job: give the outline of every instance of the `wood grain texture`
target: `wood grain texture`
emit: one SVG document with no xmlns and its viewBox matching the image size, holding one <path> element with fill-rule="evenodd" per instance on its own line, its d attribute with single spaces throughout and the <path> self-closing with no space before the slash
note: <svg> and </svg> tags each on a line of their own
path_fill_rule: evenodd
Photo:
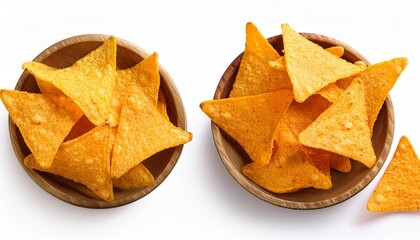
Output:
<svg viewBox="0 0 420 240">
<path fill-rule="evenodd" d="M 394 134 L 394 115 L 392 103 L 390 96 L 388 96 L 382 107 L 374 126 L 372 140 L 377 160 L 376 164 L 371 168 L 367 168 L 356 161 L 352 161 L 352 170 L 348 173 L 342 173 L 332 170 L 331 174 L 333 186 L 330 190 L 322 190 L 311 188 L 304 189 L 293 193 L 277 194 L 266 190 L 253 183 L 241 173 L 242 167 L 251 160 L 240 146 L 213 123 L 211 125 L 215 144 L 221 159 L 227 170 L 240 185 L 252 194 L 261 199 L 267 202 L 277 206 L 294 209 L 316 209 L 328 207 L 339 203 L 345 201 L 359 192 L 370 183 L 377 174 L 383 165 L 389 153 Z M 303 36 L 325 48 L 339 45 L 344 47 L 345 50 L 343 58 L 350 62 L 363 61 L 368 65 L 370 65 L 369 61 L 359 53 L 348 45 L 329 37 L 317 34 L 309 33 L 301 33 Z M 229 65 L 221 78 L 214 95 L 214 99 L 227 98 L 232 88 L 242 58 L 243 52 Z M 282 52 L 283 46 L 282 35 L 278 35 L 267 39 L 270 43 L 278 52 Z"/>
<path fill-rule="evenodd" d="M 137 188 L 126 190 L 115 190 L 114 195 L 115 199 L 111 202 L 107 202 L 100 199 L 84 186 L 67 179 L 55 175 L 26 168 L 23 163 L 23 160 L 30 152 L 24 141 L 18 129 L 9 117 L 9 131 L 12 144 L 17 158 L 29 176 L 43 189 L 55 197 L 73 205 L 91 208 L 110 208 L 124 205 L 140 199 L 150 193 L 160 185 L 170 173 L 176 164 L 183 149 L 182 145 L 177 147 L 165 150 L 154 155 L 143 162 L 153 175 L 155 179 L 154 185 L 144 188 Z M 33 61 L 41 62 L 56 68 L 62 68 L 70 66 L 76 61 L 101 45 L 108 36 L 97 34 L 88 34 L 68 38 L 57 43 L 49 47 L 37 56 Z M 173 124 L 185 130 L 187 126 L 185 113 L 182 101 L 177 89 L 171 77 L 163 67 L 159 64 L 159 72 L 161 80 L 161 84 L 160 88 L 163 92 L 166 98 L 168 116 Z M 117 67 L 120 69 L 130 68 L 148 56 L 149 53 L 137 46 L 123 39 L 117 39 Z M 16 85 L 15 89 L 30 92 L 38 93 L 39 89 L 33 76 L 26 72 L 23 72 Z"/>
</svg>

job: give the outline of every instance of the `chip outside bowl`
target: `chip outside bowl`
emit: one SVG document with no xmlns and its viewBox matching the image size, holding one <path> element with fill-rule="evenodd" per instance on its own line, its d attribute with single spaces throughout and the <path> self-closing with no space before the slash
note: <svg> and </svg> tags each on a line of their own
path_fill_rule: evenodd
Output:
<svg viewBox="0 0 420 240">
<path fill-rule="evenodd" d="M 249 162 L 249 157 L 239 145 L 222 131 L 216 124 L 211 123 L 211 127 L 215 144 L 220 157 L 227 170 L 238 183 L 249 192 L 255 196 L 273 205 L 293 209 L 316 209 L 328 207 L 342 202 L 350 198 L 359 192 L 370 183 L 382 167 L 389 153 L 394 134 L 394 114 L 392 102 L 390 96 L 388 96 L 381 109 L 374 126 L 372 141 L 377 160 L 374 166 L 369 169 L 358 162 L 352 160 L 352 170 L 348 173 L 340 173 L 331 169 L 331 176 L 333 185 L 331 189 L 325 190 L 310 188 L 291 193 L 278 194 L 266 190 L 257 185 L 243 175 L 241 170 L 244 165 Z M 335 46 L 342 46 L 345 50 L 343 58 L 350 62 L 362 61 L 369 65 L 369 61 L 359 53 L 348 45 L 329 37 L 312 33 L 300 33 L 306 38 L 325 48 Z M 230 64 L 222 76 L 220 81 L 216 89 L 213 99 L 227 98 L 231 90 L 240 65 L 243 53 L 242 53 Z M 277 51 L 281 53 L 283 49 L 283 40 L 282 35 L 277 35 L 267 39 L 270 43 Z"/>
<path fill-rule="evenodd" d="M 12 144 L 15 153 L 20 163 L 29 176 L 43 189 L 55 197 L 73 205 L 90 208 L 108 208 L 122 206 L 140 199 L 146 196 L 159 186 L 166 178 L 174 168 L 179 158 L 183 148 L 183 145 L 168 149 L 158 153 L 143 162 L 153 175 L 155 179 L 154 185 L 144 188 L 135 188 L 127 190 L 114 190 L 114 200 L 109 203 L 99 198 L 85 186 L 59 176 L 27 168 L 23 162 L 24 158 L 31 153 L 23 139 L 18 128 L 9 117 L 9 131 Z M 49 47 L 39 54 L 33 61 L 41 62 L 47 65 L 57 68 L 64 68 L 70 66 L 79 59 L 98 47 L 103 43 L 108 36 L 100 34 L 87 34 L 72 37 L 62 40 Z M 160 88 L 163 92 L 166 98 L 168 115 L 172 123 L 179 128 L 186 130 L 186 117 L 182 101 L 177 89 L 171 77 L 161 65 L 159 65 L 159 71 L 161 82 Z M 128 68 L 133 66 L 150 55 L 148 52 L 128 41 L 117 38 L 117 67 L 120 69 Z M 39 89 L 33 76 L 24 70 L 17 83 L 15 89 L 30 92 L 39 93 Z"/>
</svg>

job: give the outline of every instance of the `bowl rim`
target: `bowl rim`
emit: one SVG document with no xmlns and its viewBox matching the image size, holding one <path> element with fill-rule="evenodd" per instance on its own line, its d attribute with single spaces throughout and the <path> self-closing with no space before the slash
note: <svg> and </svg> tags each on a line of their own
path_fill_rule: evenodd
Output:
<svg viewBox="0 0 420 240">
<path fill-rule="evenodd" d="M 222 141 L 230 141 L 223 136 L 224 134 L 218 126 L 213 122 L 211 122 L 211 127 L 213 138 L 217 151 L 222 162 L 225 167 L 230 174 L 239 185 L 256 197 L 266 202 L 276 206 L 290 209 L 307 210 L 320 209 L 336 205 L 347 200 L 355 195 L 365 188 L 375 177 L 383 166 L 390 151 L 394 135 L 395 125 L 395 119 L 392 101 L 390 95 L 388 95 L 381 109 L 385 108 L 387 115 L 387 122 L 388 126 L 386 136 L 384 140 L 384 145 L 378 156 L 375 165 L 368 170 L 369 172 L 365 178 L 360 182 L 346 191 L 332 198 L 323 200 L 311 201 L 291 201 L 274 196 L 270 191 L 266 190 L 254 183 L 243 175 L 240 170 L 234 166 L 227 153 Z M 222 76 L 216 88 L 213 98 L 214 100 L 222 98 L 224 94 L 228 94 L 230 90 L 225 91 L 227 87 L 233 83 L 239 67 L 244 52 L 242 52 L 229 64 Z M 313 42 L 321 41 L 332 45 L 341 46 L 350 54 L 355 56 L 360 60 L 364 61 L 368 66 L 372 64 L 366 58 L 353 48 L 347 44 L 333 38 L 321 34 L 301 32 L 301 35 Z M 276 41 L 283 38 L 281 34 L 266 38 L 271 45 Z"/>
<path fill-rule="evenodd" d="M 76 196 L 71 196 L 54 186 L 42 176 L 43 173 L 28 168 L 23 164 L 24 155 L 20 146 L 18 138 L 19 130 L 9 115 L 8 117 L 9 127 L 9 134 L 13 149 L 18 161 L 26 172 L 36 184 L 51 195 L 63 201 L 75 206 L 90 208 L 99 208 L 97 209 L 120 207 L 136 201 L 146 196 L 156 189 L 169 175 L 177 163 L 183 149 L 183 144 L 171 149 L 171 156 L 167 164 L 155 179 L 154 184 L 150 186 L 136 190 L 133 194 L 122 199 L 114 199 L 114 201 L 109 202 L 99 199 L 89 198 L 91 199 L 81 199 Z M 175 126 L 187 131 L 187 121 L 186 114 L 182 100 L 178 90 L 172 78 L 163 66 L 159 62 L 159 73 L 161 81 L 160 88 L 164 93 L 165 97 L 173 102 L 171 111 L 174 116 L 171 120 Z M 111 35 L 99 34 L 84 34 L 72 36 L 59 41 L 48 47 L 36 56 L 32 61 L 42 62 L 54 53 L 66 47 L 73 45 L 80 44 L 84 42 L 103 42 Z M 143 59 L 150 55 L 148 52 L 131 42 L 117 37 L 117 47 L 122 47 L 132 52 L 136 55 Z M 26 71 L 23 71 L 15 86 L 14 90 L 22 90 L 28 78 L 33 76 Z M 169 103 L 167 107 L 169 109 Z"/>
</svg>

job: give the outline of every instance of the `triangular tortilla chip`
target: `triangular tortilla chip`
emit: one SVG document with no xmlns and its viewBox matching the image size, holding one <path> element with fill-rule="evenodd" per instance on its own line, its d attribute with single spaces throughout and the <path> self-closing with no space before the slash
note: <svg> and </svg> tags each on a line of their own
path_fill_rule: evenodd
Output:
<svg viewBox="0 0 420 240">
<path fill-rule="evenodd" d="M 45 167 L 51 166 L 55 155 L 60 145 L 75 124 L 83 114 L 79 107 L 72 102 L 67 96 L 62 95 L 40 94 L 30 93 L 19 91 L 1 90 L 1 98 L 13 121 L 19 129 L 22 135 L 24 140 L 28 147 L 34 155 L 40 166 Z"/>
<path fill-rule="evenodd" d="M 406 136 L 402 136 L 393 157 L 379 183 L 367 204 L 367 210 L 375 212 L 408 211 L 415 210 L 420 210 L 420 161 L 412 145 Z"/>
<path fill-rule="evenodd" d="M 230 98 L 206 101 L 200 104 L 202 111 L 209 116 L 210 119 L 241 145 L 253 161 L 262 162 L 267 164 L 272 153 L 272 147 L 275 129 L 279 120 L 285 113 L 293 98 L 291 90 L 284 89 L 274 92 L 250 96 L 246 97 Z"/>
<path fill-rule="evenodd" d="M 66 178 L 85 185 L 96 194 L 106 201 L 112 201 L 114 197 L 111 177 L 110 172 L 110 136 L 111 130 L 109 126 L 106 125 L 97 127 L 91 131 L 79 137 L 67 142 L 63 143 L 60 147 L 55 157 L 53 164 L 48 168 L 41 167 L 35 160 L 32 154 L 28 156 L 24 159 L 25 166 L 39 170 L 62 176 Z"/>
<path fill-rule="evenodd" d="M 29 71 L 38 81 L 44 81 L 50 83 L 59 89 L 76 103 L 91 122 L 98 126 L 102 124 L 107 120 L 110 113 L 114 87 L 114 81 L 116 65 L 116 38 L 111 36 L 98 48 L 76 62 L 70 67 L 62 69 L 46 68 L 44 64 L 36 62 L 27 62 L 23 64 L 23 69 Z"/>
<path fill-rule="evenodd" d="M 370 132 L 367 122 L 368 123 L 363 83 L 360 79 L 356 79 L 353 83 L 341 96 L 333 105 L 326 110 L 309 126 L 299 134 L 298 138 L 300 143 L 306 146 L 322 149 L 352 158 L 362 163 L 368 167 L 372 167 L 376 161 L 376 158 L 372 144 Z"/>
<path fill-rule="evenodd" d="M 277 69 L 286 71 L 286 65 L 285 58 L 286 57 L 282 56 L 277 59 L 278 60 L 270 61 L 269 64 L 270 66 Z M 341 46 L 333 46 L 335 47 L 326 48 L 325 50 L 329 52 L 338 57 L 341 57 L 344 53 L 344 48 Z"/>
<path fill-rule="evenodd" d="M 255 162 L 245 165 L 242 169 L 243 174 L 258 185 L 272 192 L 279 193 L 293 192 L 303 188 L 312 187 L 322 189 L 328 189 L 332 187 L 331 180 L 329 174 L 324 174 L 309 161 L 307 156 L 293 134 L 283 122 L 280 122 L 277 131 L 278 136 L 276 139 L 274 149 L 276 149 L 268 165 L 261 162 Z"/>
<path fill-rule="evenodd" d="M 315 93 L 320 95 L 332 103 L 336 102 L 340 96 L 343 92 L 344 91 L 335 84 L 336 83 L 332 83 L 317 91 L 317 92 Z"/>
<path fill-rule="evenodd" d="M 277 60 L 280 56 L 276 50 L 272 47 L 263 35 L 262 35 L 254 24 L 250 22 L 246 24 L 246 38 L 245 49 L 233 87 L 229 97 L 238 97 L 254 95 L 275 91 L 282 89 L 291 89 L 291 84 L 286 71 L 272 68 L 269 64 L 270 60 Z"/>
<path fill-rule="evenodd" d="M 156 52 L 155 52 L 131 68 L 123 70 L 118 70 L 116 74 L 115 83 L 115 88 L 112 103 L 111 113 L 109 117 L 109 122 L 112 127 L 118 125 L 120 110 L 121 112 L 122 101 L 123 103 L 126 96 L 126 89 L 128 85 L 132 82 L 139 84 L 143 89 L 145 94 L 149 97 L 151 102 L 156 106 L 158 102 L 158 96 L 160 84 L 160 80 L 158 64 L 157 60 L 158 56 Z"/>
<path fill-rule="evenodd" d="M 147 168 L 141 163 L 136 166 L 132 168 L 126 173 L 119 178 L 115 179 L 113 179 L 113 183 L 114 187 L 121 189 L 128 189 L 138 187 L 145 187 L 153 185 L 154 181 L 154 177 L 153 176 Z"/>
<path fill-rule="evenodd" d="M 122 106 L 118 128 L 111 161 L 111 172 L 113 178 L 119 178 L 127 172 L 133 167 L 137 165 L 154 154 L 168 148 L 174 147 L 189 142 L 192 138 L 192 134 L 181 129 L 175 126 L 160 114 L 156 107 L 145 94 L 140 86 L 136 84 L 130 84 L 127 89 L 127 97 Z"/>
<path fill-rule="evenodd" d="M 295 31 L 287 24 L 281 24 L 282 29 L 286 66 L 287 71 L 293 86 L 294 99 L 298 102 L 302 102 L 322 88 L 340 79 L 359 73 L 361 68 L 338 57 L 330 53 L 318 45 L 308 40 Z"/>
<path fill-rule="evenodd" d="M 386 98 L 401 74 L 404 70 L 408 63 L 408 59 L 404 57 L 400 58 L 396 58 L 386 61 L 375 64 L 370 66 L 366 68 L 360 73 L 352 77 L 347 78 L 337 81 L 337 86 L 343 89 L 347 88 L 355 78 L 360 78 L 364 83 L 366 95 L 366 103 L 369 122 L 369 126 L 372 133 L 374 124 L 381 108 Z"/>
</svg>

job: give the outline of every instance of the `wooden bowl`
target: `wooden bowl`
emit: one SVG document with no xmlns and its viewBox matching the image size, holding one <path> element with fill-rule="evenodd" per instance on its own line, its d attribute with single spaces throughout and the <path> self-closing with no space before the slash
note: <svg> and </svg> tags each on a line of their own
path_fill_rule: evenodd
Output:
<svg viewBox="0 0 420 240">
<path fill-rule="evenodd" d="M 156 154 L 143 162 L 156 179 L 153 185 L 145 188 L 135 188 L 128 190 L 114 190 L 114 201 L 107 202 L 99 198 L 84 186 L 74 182 L 55 175 L 26 168 L 23 163 L 24 157 L 31 154 L 21 135 L 19 130 L 9 117 L 9 130 L 12 143 L 15 153 L 19 161 L 28 174 L 39 186 L 52 195 L 68 203 L 83 207 L 94 208 L 107 208 L 121 206 L 137 200 L 145 196 L 151 192 L 161 184 L 169 174 L 174 167 L 183 149 L 182 145 L 177 147 L 165 150 Z M 75 36 L 61 41 L 49 47 L 37 56 L 33 61 L 41 62 L 56 68 L 64 68 L 70 66 L 76 61 L 101 45 L 107 37 L 106 35 L 92 34 Z M 158 66 L 161 80 L 161 84 L 160 88 L 163 92 L 167 101 L 167 111 L 170 119 L 173 124 L 185 130 L 186 130 L 186 118 L 182 102 L 180 96 L 174 83 L 170 76 L 162 66 Z M 145 58 L 149 55 L 146 51 L 135 45 L 123 39 L 117 39 L 117 67 L 121 69 L 130 68 Z M 19 79 L 15 89 L 29 92 L 40 93 L 34 77 L 25 71 Z"/>
<path fill-rule="evenodd" d="M 383 165 L 388 155 L 394 135 L 394 113 L 391 98 L 388 96 L 381 109 L 374 127 L 372 140 L 374 149 L 377 157 L 377 162 L 372 168 L 368 168 L 356 161 L 352 161 L 352 170 L 348 173 L 342 173 L 332 170 L 331 175 L 333 186 L 330 190 L 322 190 L 311 188 L 304 189 L 293 193 L 275 194 L 260 187 L 244 176 L 241 172 L 242 167 L 247 163 L 249 158 L 245 152 L 229 137 L 223 132 L 213 122 L 211 125 L 214 141 L 222 161 L 226 168 L 236 181 L 248 191 L 257 197 L 265 201 L 278 206 L 295 209 L 316 209 L 331 206 L 341 202 L 355 195 L 371 182 Z M 368 65 L 370 64 L 368 60 L 351 47 L 341 42 L 329 37 L 310 33 L 300 33 L 306 38 L 325 48 L 339 45 L 344 47 L 345 50 L 343 58 L 350 62 L 363 61 Z M 239 68 L 243 53 L 242 53 L 230 64 L 224 73 L 218 85 L 214 95 L 214 99 L 227 98 L 231 90 Z M 280 54 L 283 49 L 283 39 L 281 34 L 267 39 L 271 44 Z"/>
</svg>

